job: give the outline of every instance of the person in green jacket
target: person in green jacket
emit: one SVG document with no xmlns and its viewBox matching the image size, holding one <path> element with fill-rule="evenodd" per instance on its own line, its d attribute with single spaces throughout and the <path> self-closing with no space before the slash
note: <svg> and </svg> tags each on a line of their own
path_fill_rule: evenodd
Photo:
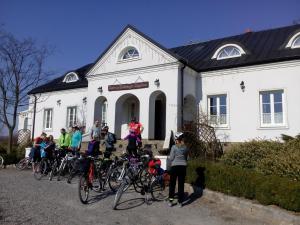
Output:
<svg viewBox="0 0 300 225">
<path fill-rule="evenodd" d="M 66 131 L 63 127 L 60 131 L 61 131 L 61 134 L 58 141 L 58 144 L 61 149 L 66 150 L 70 147 L 71 143 L 71 137 Z"/>
</svg>

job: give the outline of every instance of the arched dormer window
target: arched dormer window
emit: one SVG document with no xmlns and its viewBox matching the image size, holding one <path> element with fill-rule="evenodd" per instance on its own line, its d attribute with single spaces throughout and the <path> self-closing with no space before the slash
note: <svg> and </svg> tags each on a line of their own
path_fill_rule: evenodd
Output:
<svg viewBox="0 0 300 225">
<path fill-rule="evenodd" d="M 300 32 L 297 33 L 291 37 L 287 45 L 286 44 L 286 48 L 292 48 L 290 49 L 296 48 L 300 48 Z"/>
<path fill-rule="evenodd" d="M 79 80 L 78 76 L 75 72 L 71 72 L 67 74 L 64 79 L 63 82 L 69 83 L 78 81 Z"/>
<path fill-rule="evenodd" d="M 244 54 L 246 54 L 244 50 L 238 45 L 234 44 L 226 44 L 217 49 L 215 53 L 212 58 L 213 59 L 221 60 L 224 59 L 239 57 L 243 55 Z"/>
<path fill-rule="evenodd" d="M 137 49 L 133 47 L 128 47 L 124 49 L 121 53 L 119 59 L 120 61 L 133 59 L 137 59 L 141 56 L 140 55 Z"/>
</svg>

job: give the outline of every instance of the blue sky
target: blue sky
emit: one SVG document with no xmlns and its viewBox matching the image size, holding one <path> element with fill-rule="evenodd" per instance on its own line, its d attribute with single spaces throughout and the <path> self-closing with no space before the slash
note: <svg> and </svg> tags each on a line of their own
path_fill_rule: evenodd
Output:
<svg viewBox="0 0 300 225">
<path fill-rule="evenodd" d="M 294 0 L 277 1 L 271 0 L 253 0 L 249 1 L 237 0 L 209 0 L 188 0 L 182 1 L 172 0 L 138 0 L 117 1 L 77 0 L 43 0 L 0 0 L 0 24 L 4 24 L 5 29 L 11 32 L 19 38 L 32 37 L 41 43 L 47 43 L 55 47 L 55 53 L 47 60 L 47 68 L 59 75 L 70 69 L 74 69 L 94 61 L 127 24 L 131 24 L 167 48 L 185 44 L 191 41 L 203 41 L 243 33 L 248 27 L 254 31 L 290 25 L 296 20 L 300 20 L 300 0 Z"/>
<path fill-rule="evenodd" d="M 174 0 L 135 0 L 119 1 L 113 0 L 107 1 L 91 0 L 0 0 L 0 22 L 6 30 L 14 34 L 17 38 L 32 37 L 40 43 L 46 43 L 55 47 L 55 53 L 46 61 L 46 66 L 49 71 L 55 71 L 55 76 L 59 76 L 69 70 L 75 69 L 89 63 L 93 62 L 122 30 L 128 24 L 132 25 L 166 47 L 173 47 L 186 44 L 191 41 L 204 41 L 242 33 L 249 28 L 254 31 L 291 25 L 295 19 L 300 22 L 300 0 L 294 0 L 218 0 L 186 0 L 182 1 Z"/>
</svg>

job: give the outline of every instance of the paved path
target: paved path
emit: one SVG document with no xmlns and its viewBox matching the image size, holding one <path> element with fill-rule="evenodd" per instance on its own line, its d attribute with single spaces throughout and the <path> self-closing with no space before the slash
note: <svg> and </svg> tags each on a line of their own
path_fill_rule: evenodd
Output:
<svg viewBox="0 0 300 225">
<path fill-rule="evenodd" d="M 113 195 L 109 192 L 103 194 L 93 195 L 93 199 L 88 205 L 84 205 L 79 202 L 77 191 L 77 180 L 75 179 L 72 184 L 68 184 L 64 181 L 57 182 L 56 180 L 51 182 L 47 180 L 37 181 L 34 179 L 30 171 L 18 171 L 13 168 L 9 168 L 0 170 L 0 224 L 5 225 L 18 225 L 25 224 L 48 225 L 80 225 L 84 224 L 133 225 L 137 224 L 142 225 L 230 225 L 257 225 L 269 225 L 269 223 L 253 216 L 255 215 L 244 215 L 239 212 L 224 205 L 201 198 L 182 208 L 175 207 L 169 208 L 165 202 L 154 202 L 150 205 L 146 205 L 142 196 L 129 190 L 121 201 L 122 203 L 118 206 L 119 210 L 112 210 Z"/>
</svg>

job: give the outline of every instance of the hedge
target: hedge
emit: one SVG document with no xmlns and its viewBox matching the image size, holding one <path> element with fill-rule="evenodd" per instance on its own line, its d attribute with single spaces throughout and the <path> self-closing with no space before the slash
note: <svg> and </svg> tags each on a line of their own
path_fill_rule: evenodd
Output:
<svg viewBox="0 0 300 225">
<path fill-rule="evenodd" d="M 246 169 L 252 169 L 257 171 L 266 175 L 276 175 L 282 177 L 286 177 L 292 179 L 296 179 L 300 182 L 300 139 L 297 138 L 282 143 L 278 141 L 257 140 L 253 140 L 248 142 L 233 144 L 230 147 L 221 158 L 221 161 L 225 164 L 232 166 L 239 166 Z"/>
<path fill-rule="evenodd" d="M 219 162 L 201 162 L 200 160 L 194 159 L 189 162 L 187 174 L 187 183 L 196 183 L 202 180 L 202 185 L 212 190 L 224 193 L 229 195 L 251 199 L 255 199 L 262 204 L 267 205 L 276 205 L 288 210 L 300 212 L 300 182 L 298 181 L 273 175 L 264 175 L 253 170 L 246 169 L 236 166 L 231 166 L 225 165 Z"/>
</svg>

